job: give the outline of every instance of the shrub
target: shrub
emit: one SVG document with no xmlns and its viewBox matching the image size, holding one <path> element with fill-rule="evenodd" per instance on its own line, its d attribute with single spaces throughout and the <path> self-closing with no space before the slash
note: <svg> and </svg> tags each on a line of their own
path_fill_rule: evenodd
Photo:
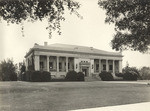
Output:
<svg viewBox="0 0 150 111">
<path fill-rule="evenodd" d="M 17 81 L 17 78 L 16 67 L 13 63 L 13 60 L 9 59 L 7 61 L 5 60 L 0 63 L 0 80 L 5 81 Z"/>
<path fill-rule="evenodd" d="M 43 70 L 41 77 L 42 75 L 41 81 L 44 82 L 48 82 L 52 79 L 51 78 L 50 72 L 44 71 Z"/>
<path fill-rule="evenodd" d="M 77 81 L 77 72 L 75 71 L 69 71 L 66 75 L 65 80 L 70 81 Z"/>
<path fill-rule="evenodd" d="M 137 69 L 134 67 L 128 67 L 128 66 L 124 68 L 123 71 L 124 74 L 123 77 L 124 80 L 128 80 L 133 81 L 131 80 L 136 80 L 141 77 L 140 76 L 138 69 Z"/>
<path fill-rule="evenodd" d="M 124 76 L 123 73 L 115 73 L 115 76 L 119 77 L 123 77 Z"/>
<path fill-rule="evenodd" d="M 40 72 L 42 71 L 26 71 L 26 72 L 22 74 L 22 80 L 25 81 L 38 82 L 47 82 L 51 80 L 51 76 L 49 72 L 44 71 Z"/>
<path fill-rule="evenodd" d="M 109 72 L 104 72 L 104 71 L 99 74 L 99 75 L 102 81 L 110 81 L 114 80 L 114 79 L 111 73 Z"/>
<path fill-rule="evenodd" d="M 150 80 L 150 67 L 142 67 L 140 70 L 140 75 L 143 80 Z"/>
<path fill-rule="evenodd" d="M 129 73 L 124 73 L 123 80 L 132 81 L 138 80 L 136 79 L 138 78 L 137 74 L 134 74 L 134 72 L 127 72 Z"/>
<path fill-rule="evenodd" d="M 26 81 L 26 73 L 24 72 L 22 73 L 21 74 L 21 79 L 22 81 Z"/>
<path fill-rule="evenodd" d="M 83 72 L 78 72 L 77 75 L 77 80 L 80 81 L 84 81 L 84 76 Z"/>
</svg>

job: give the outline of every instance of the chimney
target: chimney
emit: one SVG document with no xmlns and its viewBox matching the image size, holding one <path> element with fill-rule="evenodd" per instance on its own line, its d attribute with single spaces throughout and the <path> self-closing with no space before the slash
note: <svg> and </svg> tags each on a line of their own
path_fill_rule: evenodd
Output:
<svg viewBox="0 0 150 111">
<path fill-rule="evenodd" d="M 44 42 L 44 46 L 47 46 L 49 44 L 46 42 Z"/>
<path fill-rule="evenodd" d="M 93 50 L 93 47 L 90 47 L 91 50 Z"/>
<path fill-rule="evenodd" d="M 35 43 L 34 46 L 37 46 L 39 44 Z"/>
</svg>

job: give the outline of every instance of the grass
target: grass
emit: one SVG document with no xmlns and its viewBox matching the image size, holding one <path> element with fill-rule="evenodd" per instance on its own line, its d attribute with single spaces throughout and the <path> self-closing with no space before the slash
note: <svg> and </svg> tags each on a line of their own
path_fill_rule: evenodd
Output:
<svg viewBox="0 0 150 111">
<path fill-rule="evenodd" d="M 148 85 L 140 84 L 130 84 L 124 83 L 126 84 L 113 83 L 115 84 L 100 81 L 98 82 L 42 82 L 44 83 L 36 82 L 0 82 L 0 110 L 9 111 L 61 111 L 72 110 L 74 109 L 89 108 L 107 106 L 126 104 L 143 102 L 147 102 L 150 101 L 150 88 Z"/>
</svg>

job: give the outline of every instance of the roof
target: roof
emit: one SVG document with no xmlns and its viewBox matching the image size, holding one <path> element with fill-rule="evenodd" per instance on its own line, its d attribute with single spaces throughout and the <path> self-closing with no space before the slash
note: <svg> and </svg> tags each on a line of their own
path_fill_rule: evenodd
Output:
<svg viewBox="0 0 150 111">
<path fill-rule="evenodd" d="M 75 53 L 79 53 L 92 54 L 105 55 L 118 56 L 122 57 L 122 54 L 118 52 L 110 52 L 102 50 L 97 49 L 92 47 L 81 46 L 75 45 L 64 44 L 54 43 L 56 44 L 45 45 L 41 45 L 35 44 L 33 48 L 32 47 L 28 53 L 27 53 L 25 57 L 29 55 L 27 54 L 30 54 L 32 50 L 40 50 L 55 51 L 61 51 L 68 52 L 73 53 L 71 52 Z"/>
</svg>

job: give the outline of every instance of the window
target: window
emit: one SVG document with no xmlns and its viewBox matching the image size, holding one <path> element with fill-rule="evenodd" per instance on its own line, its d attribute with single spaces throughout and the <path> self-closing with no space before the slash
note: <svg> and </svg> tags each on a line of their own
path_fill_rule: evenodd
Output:
<svg viewBox="0 0 150 111">
<path fill-rule="evenodd" d="M 49 68 L 52 69 L 53 69 L 53 62 L 49 62 Z"/>
<path fill-rule="evenodd" d="M 109 65 L 109 70 L 112 71 L 113 69 L 113 65 Z"/>
<path fill-rule="evenodd" d="M 103 71 L 106 71 L 106 65 L 104 63 L 103 67 Z"/>
<path fill-rule="evenodd" d="M 99 72 L 99 64 L 96 64 L 96 72 Z"/>
<path fill-rule="evenodd" d="M 70 64 L 68 62 L 68 71 L 70 68 Z"/>
<path fill-rule="evenodd" d="M 43 70 L 44 68 L 44 62 L 40 62 L 40 70 Z"/>
<path fill-rule="evenodd" d="M 60 61 L 59 66 L 59 71 L 62 71 L 62 63 Z"/>
</svg>

